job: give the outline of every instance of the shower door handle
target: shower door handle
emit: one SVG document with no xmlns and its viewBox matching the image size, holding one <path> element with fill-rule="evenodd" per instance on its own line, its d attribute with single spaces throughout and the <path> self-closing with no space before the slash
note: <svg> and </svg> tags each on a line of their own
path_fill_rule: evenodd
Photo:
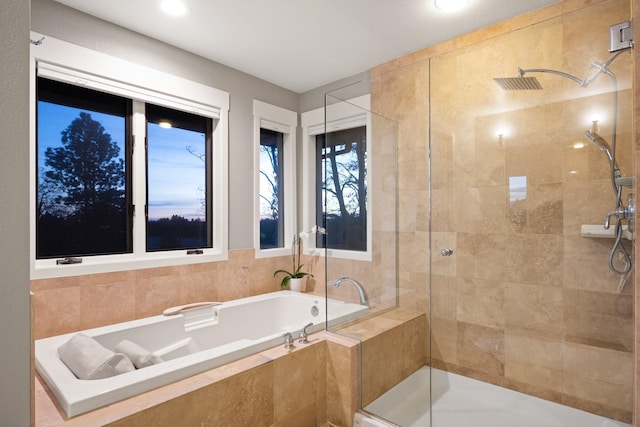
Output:
<svg viewBox="0 0 640 427">
<path fill-rule="evenodd" d="M 440 253 L 443 256 L 451 256 L 453 253 L 453 249 L 449 248 L 445 248 L 441 250 Z"/>
</svg>

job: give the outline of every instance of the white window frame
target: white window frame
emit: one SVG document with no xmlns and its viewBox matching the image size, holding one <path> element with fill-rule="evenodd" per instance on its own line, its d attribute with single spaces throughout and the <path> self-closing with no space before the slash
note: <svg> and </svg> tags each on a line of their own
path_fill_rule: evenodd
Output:
<svg viewBox="0 0 640 427">
<path fill-rule="evenodd" d="M 296 162 L 296 135 L 298 120 L 298 113 L 257 100 L 253 100 L 254 128 L 254 246 L 256 258 L 264 258 L 291 255 L 293 236 L 297 233 Z M 284 248 L 260 249 L 260 132 L 261 128 L 283 133 L 283 178 L 284 190 L 282 195 L 284 199 L 284 224 Z"/>
<path fill-rule="evenodd" d="M 371 136 L 370 94 L 368 94 L 341 102 L 329 105 L 326 115 L 324 107 L 306 112 L 301 114 L 303 162 L 303 188 L 302 192 L 303 202 L 303 230 L 311 230 L 316 223 L 316 188 L 316 170 L 315 164 L 316 135 L 363 126 L 366 126 L 367 158 L 371 159 L 374 148 Z M 327 249 L 326 253 L 328 257 L 365 261 L 372 261 L 372 232 L 373 216 L 371 208 L 373 204 L 372 189 L 372 177 L 374 172 L 370 160 L 367 160 L 367 202 L 367 251 L 362 251 Z M 304 252 L 311 255 L 321 255 L 324 248 L 317 248 L 315 237 L 311 236 Z"/>
<path fill-rule="evenodd" d="M 217 89 L 40 34 L 31 32 L 31 40 L 43 40 L 41 44 L 31 46 L 30 70 L 30 243 L 31 279 L 59 277 L 147 268 L 227 260 L 228 256 L 228 130 L 229 93 Z M 56 259 L 36 260 L 35 242 L 36 220 L 35 216 L 36 196 L 36 91 L 36 76 L 40 76 L 126 97 L 133 100 L 133 116 L 132 131 L 134 136 L 132 202 L 136 207 L 133 223 L 133 253 L 127 254 L 85 256 L 80 264 L 56 265 Z M 215 122 L 212 138 L 212 202 L 213 206 L 212 231 L 213 235 L 212 248 L 204 248 L 200 255 L 187 255 L 186 250 L 153 252 L 146 252 L 146 219 L 143 211 L 146 201 L 146 174 L 135 171 L 145 171 L 146 167 L 144 144 L 146 131 L 146 121 L 144 115 L 144 103 L 151 103 L 212 118 Z"/>
</svg>

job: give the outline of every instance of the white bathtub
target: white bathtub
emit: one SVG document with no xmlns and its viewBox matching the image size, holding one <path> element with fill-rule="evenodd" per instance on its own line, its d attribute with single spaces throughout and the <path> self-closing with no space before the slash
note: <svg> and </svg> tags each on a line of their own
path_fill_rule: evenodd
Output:
<svg viewBox="0 0 640 427">
<path fill-rule="evenodd" d="M 324 330 L 327 310 L 325 297 L 288 291 L 280 291 L 226 302 L 220 305 L 195 309 L 175 316 L 157 316 L 81 331 L 112 351 L 123 338 L 129 340 L 162 357 L 164 362 L 106 379 L 79 380 L 58 357 L 58 348 L 77 333 L 73 333 L 35 340 L 35 359 L 36 369 L 69 417 L 74 416 L 170 383 L 284 343 L 283 336 L 284 332 L 291 332 L 298 346 L 297 337 L 302 328 L 313 321 L 313 326 L 307 329 L 308 333 Z M 329 326 L 336 325 L 359 317 L 369 312 L 366 306 L 328 299 Z"/>
</svg>

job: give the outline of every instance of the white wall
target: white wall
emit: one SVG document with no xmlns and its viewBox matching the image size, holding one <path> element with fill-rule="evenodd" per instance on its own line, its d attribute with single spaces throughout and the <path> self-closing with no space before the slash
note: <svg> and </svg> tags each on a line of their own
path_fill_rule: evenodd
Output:
<svg viewBox="0 0 640 427">
<path fill-rule="evenodd" d="M 3 209 L 0 218 L 0 339 L 2 349 L 0 353 L 0 425 L 16 427 L 30 425 L 30 350 L 28 241 L 29 237 L 28 210 L 28 173 L 29 169 L 28 148 L 28 88 L 29 32 L 29 2 L 22 0 L 3 0 L 0 16 L 0 101 L 0 205 Z"/>
</svg>

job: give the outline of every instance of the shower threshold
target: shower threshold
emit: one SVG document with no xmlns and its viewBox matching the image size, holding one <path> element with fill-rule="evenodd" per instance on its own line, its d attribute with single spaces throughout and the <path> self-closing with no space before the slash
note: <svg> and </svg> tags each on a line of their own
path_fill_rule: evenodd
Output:
<svg viewBox="0 0 640 427">
<path fill-rule="evenodd" d="M 403 427 L 462 427 L 470 426 L 481 427 L 631 427 L 631 425 L 617 421 L 511 390 L 434 368 L 432 373 L 433 411 L 433 424 L 430 424 L 429 399 L 429 367 L 424 366 L 366 407 L 365 410 Z"/>
</svg>

